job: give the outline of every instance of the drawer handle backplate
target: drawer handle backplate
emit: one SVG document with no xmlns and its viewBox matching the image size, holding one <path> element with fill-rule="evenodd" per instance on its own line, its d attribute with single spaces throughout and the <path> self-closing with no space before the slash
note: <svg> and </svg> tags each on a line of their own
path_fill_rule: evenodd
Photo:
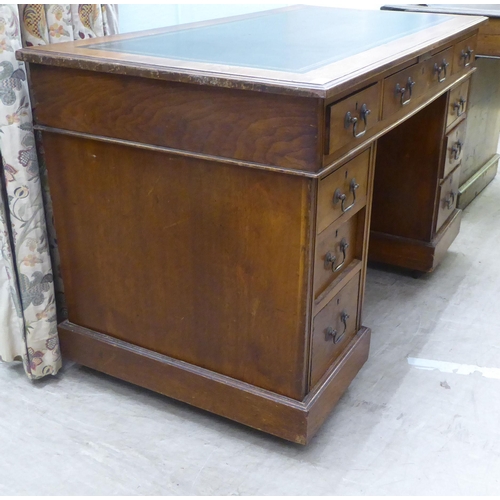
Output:
<svg viewBox="0 0 500 500">
<path fill-rule="evenodd" d="M 465 111 L 465 107 L 466 99 L 464 99 L 461 95 L 460 98 L 453 104 L 453 108 L 456 110 L 456 114 L 458 117 L 462 115 Z"/>
<path fill-rule="evenodd" d="M 475 51 L 468 46 L 466 50 L 462 50 L 461 52 L 461 56 L 460 56 L 464 61 L 464 67 L 468 67 L 471 64 L 472 54 Z"/>
<path fill-rule="evenodd" d="M 437 73 L 438 77 L 438 82 L 440 83 L 445 81 L 446 80 L 447 72 L 447 68 L 450 64 L 445 60 L 447 59 L 443 59 L 442 63 L 439 67 L 437 63 L 435 63 L 434 68 L 434 72 Z M 442 78 L 441 73 L 443 73 L 443 77 Z"/>
<path fill-rule="evenodd" d="M 458 160 L 460 156 L 462 151 L 463 143 L 462 141 L 458 140 L 451 149 L 452 157 L 452 159 L 457 160 Z"/>
<path fill-rule="evenodd" d="M 335 265 L 337 258 L 332 252 L 328 252 L 325 257 L 325 268 L 331 268 L 331 271 L 334 273 L 338 271 L 342 268 L 345 263 L 346 259 L 346 251 L 348 247 L 349 249 L 349 244 L 345 238 L 342 238 L 340 245 L 340 249 L 343 254 L 343 259 L 341 263 L 336 266 Z"/>
<path fill-rule="evenodd" d="M 401 106 L 405 106 L 406 105 L 411 101 L 412 95 L 412 89 L 416 82 L 412 81 L 411 77 L 408 77 L 406 87 L 401 87 L 398 82 L 398 84 L 396 84 L 396 88 L 395 89 L 396 95 L 400 95 L 401 105 Z M 408 97 L 409 98 L 405 99 L 405 94 L 408 93 Z"/>
<path fill-rule="evenodd" d="M 449 209 L 451 209 L 455 202 L 455 199 L 457 194 L 456 192 L 452 190 L 449 194 L 449 195 L 445 200 L 446 207 Z"/>
<path fill-rule="evenodd" d="M 345 207 L 346 194 L 341 192 L 340 188 L 337 188 L 334 194 L 333 203 L 336 204 L 341 200 L 341 209 L 343 213 L 344 213 L 351 209 L 355 205 L 356 199 L 356 191 L 359 187 L 359 186 L 354 177 L 350 183 L 350 190 L 353 194 L 353 202 L 349 206 Z"/>
<path fill-rule="evenodd" d="M 340 315 L 340 319 L 344 325 L 344 329 L 340 335 L 337 330 L 332 327 L 328 327 L 326 331 L 326 337 L 328 341 L 331 336 L 334 344 L 341 342 L 345 335 L 347 328 L 347 321 L 350 316 L 344 308 Z"/>
<path fill-rule="evenodd" d="M 345 129 L 348 129 L 352 123 L 353 129 L 353 137 L 358 138 L 365 134 L 367 130 L 367 117 L 371 112 L 371 110 L 367 108 L 367 104 L 363 104 L 360 109 L 359 116 L 360 114 L 360 118 L 364 123 L 364 129 L 358 132 L 357 127 L 359 122 L 358 118 L 353 116 L 349 111 L 345 114 L 344 125 Z"/>
</svg>

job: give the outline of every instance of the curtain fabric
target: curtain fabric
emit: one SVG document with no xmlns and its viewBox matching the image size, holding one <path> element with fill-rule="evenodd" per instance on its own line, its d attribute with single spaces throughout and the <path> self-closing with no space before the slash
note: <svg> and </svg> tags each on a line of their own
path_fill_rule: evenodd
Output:
<svg viewBox="0 0 500 500">
<path fill-rule="evenodd" d="M 37 379 L 49 374 L 56 374 L 62 364 L 57 333 L 56 289 L 61 296 L 57 303 L 62 304 L 62 284 L 51 269 L 57 270 L 57 243 L 52 223 L 52 210 L 42 154 L 37 154 L 27 82 L 25 64 L 15 59 L 15 51 L 23 46 L 43 45 L 117 33 L 117 10 L 115 5 L 85 4 L 59 5 L 26 4 L 18 5 L 0 5 L 0 151 L 1 155 L 0 200 L 0 361 L 22 360 L 28 378 Z"/>
</svg>

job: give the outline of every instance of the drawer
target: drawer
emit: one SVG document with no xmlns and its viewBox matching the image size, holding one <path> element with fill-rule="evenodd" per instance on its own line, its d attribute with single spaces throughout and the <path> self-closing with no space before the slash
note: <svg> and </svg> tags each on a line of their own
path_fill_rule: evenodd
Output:
<svg viewBox="0 0 500 500">
<path fill-rule="evenodd" d="M 444 178 L 461 163 L 463 155 L 463 147 L 466 135 L 466 120 L 464 120 L 445 137 L 445 154 L 443 172 L 440 178 Z"/>
<path fill-rule="evenodd" d="M 314 318 L 313 323 L 311 358 L 311 370 L 310 387 L 315 385 L 335 360 L 342 352 L 357 332 L 357 317 L 360 276 L 359 272 L 332 299 Z"/>
<path fill-rule="evenodd" d="M 424 63 L 415 64 L 384 79 L 383 102 L 382 112 L 384 119 L 391 115 L 411 102 L 411 100 L 425 93 L 427 84 L 425 78 L 425 67 Z"/>
<path fill-rule="evenodd" d="M 473 65 L 475 58 L 477 42 L 477 34 L 457 43 L 454 47 L 453 60 L 453 73 L 459 72 L 465 68 Z"/>
<path fill-rule="evenodd" d="M 323 179 L 319 180 L 318 195 L 317 233 L 319 233 L 327 227 L 338 218 L 349 211 L 355 211 L 366 204 L 367 193 L 368 173 L 370 158 L 370 149 L 368 149 Z"/>
<path fill-rule="evenodd" d="M 341 225 L 332 224 L 317 237 L 314 270 L 314 297 L 317 298 L 349 265 L 355 259 L 361 259 L 362 249 L 363 227 L 362 212 L 358 212 Z"/>
<path fill-rule="evenodd" d="M 456 206 L 459 184 L 460 170 L 458 167 L 443 181 L 439 189 L 439 200 L 438 215 L 436 225 L 436 234 L 441 227 L 452 214 Z"/>
<path fill-rule="evenodd" d="M 470 80 L 468 79 L 460 85 L 455 88 L 451 90 L 448 105 L 448 109 L 446 126 L 448 127 L 454 123 L 461 115 L 465 113 L 467 108 L 468 92 Z"/>
<path fill-rule="evenodd" d="M 360 140 L 370 128 L 374 126 L 379 120 L 379 93 L 380 85 L 377 83 L 359 92 L 333 104 L 327 108 L 329 120 L 329 144 L 327 150 L 329 155 L 352 141 Z"/>
<path fill-rule="evenodd" d="M 433 87 L 447 83 L 452 72 L 453 50 L 453 46 L 434 55 L 423 63 L 425 68 L 424 73 L 425 86 L 428 90 Z"/>
</svg>

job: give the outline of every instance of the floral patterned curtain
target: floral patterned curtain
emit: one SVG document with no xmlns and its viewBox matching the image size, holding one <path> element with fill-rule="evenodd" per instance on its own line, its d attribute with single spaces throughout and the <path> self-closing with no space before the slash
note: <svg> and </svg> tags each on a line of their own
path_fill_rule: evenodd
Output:
<svg viewBox="0 0 500 500">
<path fill-rule="evenodd" d="M 0 361 L 22 360 L 28 378 L 37 379 L 49 374 L 56 374 L 62 365 L 57 334 L 56 290 L 62 293 L 61 281 L 54 278 L 53 267 L 57 270 L 57 245 L 52 223 L 52 212 L 42 155 L 38 159 L 33 128 L 25 65 L 15 59 L 15 51 L 23 46 L 43 45 L 117 33 L 117 9 L 115 5 L 94 4 L 48 5 L 38 4 L 8 5 L 0 5 L 0 151 L 1 155 L 0 196 Z"/>
</svg>

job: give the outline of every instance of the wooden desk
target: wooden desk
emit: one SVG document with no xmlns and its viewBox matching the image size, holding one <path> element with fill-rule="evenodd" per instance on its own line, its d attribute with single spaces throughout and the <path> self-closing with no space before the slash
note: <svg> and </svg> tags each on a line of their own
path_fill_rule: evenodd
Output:
<svg viewBox="0 0 500 500">
<path fill-rule="evenodd" d="M 454 115 L 449 95 L 464 95 L 474 64 L 464 65 L 459 53 L 474 41 L 483 18 L 337 10 L 316 7 L 297 7 L 223 20 L 67 44 L 23 49 L 17 55 L 29 63 L 34 115 L 45 146 L 69 317 L 59 327 L 63 355 L 77 362 L 303 445 L 310 440 L 368 357 L 370 330 L 361 325 L 374 168 L 392 149 L 402 183 L 418 188 L 425 199 L 429 234 L 444 234 L 439 244 L 423 252 L 433 266 L 458 231 L 461 212 L 455 209 L 455 167 L 447 163 L 444 141 L 466 117 Z M 408 148 L 384 139 L 405 129 L 413 160 L 407 158 Z M 411 170 L 425 159 L 421 175 Z M 401 220 L 398 211 L 387 217 Z"/>
<path fill-rule="evenodd" d="M 471 77 L 467 123 L 465 132 L 467 139 L 464 144 L 463 157 L 459 182 L 458 208 L 464 209 L 493 179 L 497 173 L 499 157 L 498 151 L 500 128 L 500 43 L 500 5 L 472 4 L 438 4 L 416 5 L 387 5 L 381 9 L 425 13 L 434 13 L 464 15 L 477 15 L 486 16 L 490 19 L 480 27 L 476 50 L 476 64 L 478 71 Z"/>
</svg>

